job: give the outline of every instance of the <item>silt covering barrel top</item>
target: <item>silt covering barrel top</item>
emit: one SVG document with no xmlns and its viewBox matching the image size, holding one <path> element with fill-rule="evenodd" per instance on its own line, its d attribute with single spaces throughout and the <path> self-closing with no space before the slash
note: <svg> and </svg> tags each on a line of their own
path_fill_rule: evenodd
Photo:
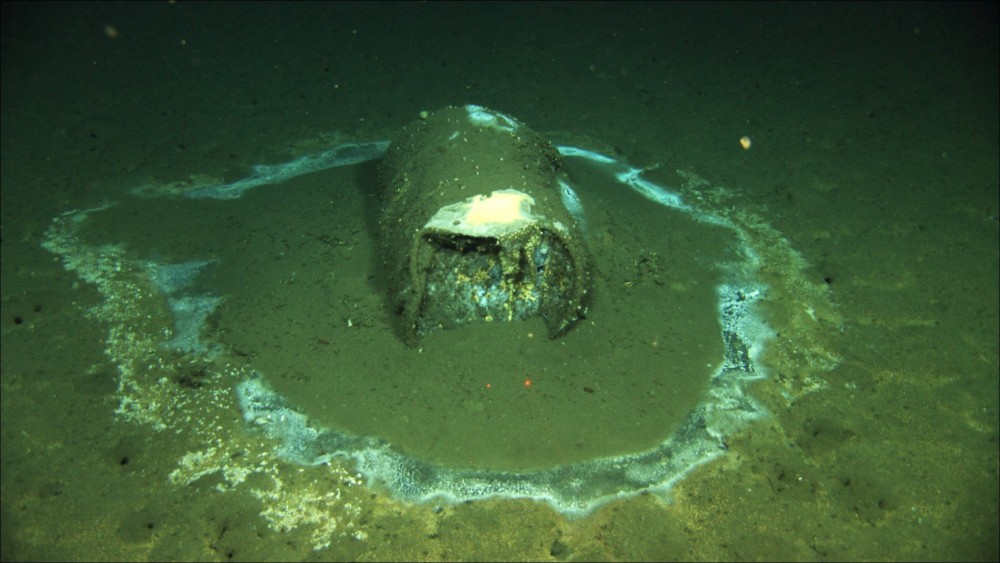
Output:
<svg viewBox="0 0 1000 563">
<path fill-rule="evenodd" d="M 509 321 L 541 316 L 551 338 L 561 335 L 585 314 L 590 290 L 589 263 L 577 218 L 565 208 L 563 190 L 570 190 L 564 180 L 560 155 L 551 143 L 510 117 L 478 106 L 451 107 L 428 114 L 404 128 L 392 142 L 381 164 L 382 204 L 379 235 L 391 299 L 401 318 L 402 336 L 412 344 L 429 331 L 454 328 L 473 323 Z"/>
</svg>

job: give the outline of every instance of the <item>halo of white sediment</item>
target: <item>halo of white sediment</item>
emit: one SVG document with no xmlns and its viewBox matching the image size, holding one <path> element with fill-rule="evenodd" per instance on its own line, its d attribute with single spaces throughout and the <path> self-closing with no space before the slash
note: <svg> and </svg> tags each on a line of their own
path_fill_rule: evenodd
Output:
<svg viewBox="0 0 1000 563">
<path fill-rule="evenodd" d="M 725 438 L 767 413 L 744 389 L 747 383 L 767 376 L 759 359 L 774 334 L 757 307 L 770 290 L 760 279 L 760 234 L 703 201 L 688 202 L 677 192 L 644 178 L 643 170 L 594 151 L 565 146 L 558 149 L 567 158 L 580 158 L 608 172 L 619 182 L 659 205 L 685 213 L 693 220 L 732 229 L 741 245 L 739 261 L 723 265 L 723 281 L 716 287 L 717 307 L 725 361 L 711 374 L 708 394 L 664 441 L 649 450 L 624 455 L 603 457 L 531 472 L 461 469 L 432 464 L 403 454 L 391 444 L 373 438 L 312 426 L 308 417 L 267 386 L 266 375 L 249 368 L 231 372 L 250 374 L 236 385 L 237 399 L 245 424 L 279 444 L 273 453 L 279 458 L 308 467 L 348 459 L 365 479 L 381 483 L 395 498 L 412 502 L 458 502 L 492 497 L 537 499 L 568 515 L 581 515 L 608 501 L 647 492 L 663 493 L 695 468 L 725 453 Z M 164 264 L 127 258 L 121 245 L 87 246 L 80 231 L 88 216 L 108 208 L 104 207 L 68 212 L 54 219 L 44 246 L 62 258 L 65 266 L 85 281 L 95 284 L 107 300 L 103 308 L 114 313 L 93 315 L 111 324 L 108 355 L 120 364 L 119 415 L 163 429 L 172 424 L 157 413 L 164 407 L 142 399 L 149 396 L 133 373 L 139 359 L 130 350 L 174 349 L 212 359 L 228 353 L 202 335 L 202 323 L 223 297 L 195 288 L 195 279 L 213 263 L 209 259 L 179 264 Z M 142 188 L 142 197 L 183 195 L 195 199 L 236 199 L 252 187 L 280 183 L 298 175 L 379 158 L 389 144 L 381 141 L 369 143 L 348 143 L 280 165 L 257 166 L 252 177 L 228 184 L 207 185 L 181 193 L 173 186 Z M 172 321 L 167 325 L 146 313 L 145 324 L 136 324 L 140 300 L 148 304 L 151 288 L 166 297 Z M 572 186 L 561 184 L 564 205 L 582 223 L 583 208 Z M 689 174 L 689 194 L 703 181 Z M 164 386 L 163 393 L 183 396 Z"/>
</svg>

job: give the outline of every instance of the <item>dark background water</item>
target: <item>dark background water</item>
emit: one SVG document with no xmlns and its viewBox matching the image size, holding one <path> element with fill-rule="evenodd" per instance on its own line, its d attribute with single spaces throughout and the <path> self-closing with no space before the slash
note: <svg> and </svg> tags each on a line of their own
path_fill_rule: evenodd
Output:
<svg viewBox="0 0 1000 563">
<path fill-rule="evenodd" d="M 838 320 L 819 318 L 821 344 L 792 338 L 755 394 L 774 415 L 731 439 L 727 456 L 694 472 L 674 489 L 669 503 L 648 496 L 613 504 L 581 520 L 568 521 L 544 506 L 523 501 L 475 503 L 437 511 L 358 496 L 359 513 L 330 505 L 325 511 L 365 532 L 362 539 L 336 532 L 321 558 L 522 559 L 997 559 L 998 511 L 998 21 L 995 3 L 577 4 L 563 2 L 495 4 L 5 3 L 2 8 L 2 206 L 2 559 L 87 558 L 305 558 L 313 556 L 310 523 L 282 532 L 264 523 L 261 500 L 239 491 L 223 495 L 207 480 L 176 486 L 167 480 L 189 438 L 116 420 L 116 373 L 103 354 L 106 328 L 82 313 L 101 299 L 39 246 L 54 216 L 119 198 L 135 185 L 183 180 L 193 173 L 236 179 L 255 163 L 276 161 L 333 131 L 358 139 L 385 138 L 423 110 L 473 102 L 503 111 L 554 137 L 568 136 L 616 151 L 635 164 L 689 170 L 737 194 L 731 204 L 752 210 L 803 256 L 809 281 L 830 289 Z M 771 303 L 774 324 L 791 329 L 805 304 L 790 298 Z M 820 382 L 788 384 L 817 361 L 817 348 L 837 357 Z M 309 489 L 317 473 L 288 480 L 288 488 Z M 224 232 L 205 215 L 197 230 Z M 738 146 L 743 134 L 754 140 L 750 151 Z"/>
</svg>

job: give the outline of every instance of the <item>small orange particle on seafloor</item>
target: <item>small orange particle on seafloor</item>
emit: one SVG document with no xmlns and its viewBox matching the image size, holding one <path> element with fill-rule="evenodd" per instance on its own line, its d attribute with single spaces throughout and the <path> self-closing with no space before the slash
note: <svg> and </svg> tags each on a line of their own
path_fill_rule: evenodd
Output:
<svg viewBox="0 0 1000 563">
<path fill-rule="evenodd" d="M 742 136 L 739 141 L 739 142 L 741 146 L 744 150 L 748 150 L 751 146 L 752 143 L 750 138 L 747 136 Z"/>
</svg>

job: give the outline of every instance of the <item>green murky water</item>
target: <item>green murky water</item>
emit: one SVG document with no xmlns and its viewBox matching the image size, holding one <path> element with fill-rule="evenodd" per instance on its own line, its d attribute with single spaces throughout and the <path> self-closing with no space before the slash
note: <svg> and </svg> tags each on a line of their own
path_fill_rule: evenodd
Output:
<svg viewBox="0 0 1000 563">
<path fill-rule="evenodd" d="M 995 6 L 573 6 L 444 8 L 431 5 L 258 7 L 238 15 L 219 5 L 39 7 L 9 3 L 3 7 L 2 232 L 2 559 L 258 559 L 996 559 L 998 396 L 998 132 Z M 736 222 L 761 255 L 760 277 L 772 287 L 762 307 L 777 335 L 762 357 L 769 376 L 747 390 L 770 414 L 728 437 L 728 453 L 688 474 L 668 494 L 623 499 L 574 520 L 529 499 L 417 504 L 396 501 L 346 462 L 304 469 L 274 457 L 274 444 L 242 423 L 232 387 L 254 369 L 317 424 L 384 439 L 418 460 L 463 468 L 537 469 L 648 448 L 665 439 L 704 395 L 722 354 L 715 308 L 716 263 L 734 259 L 737 235 L 652 204 L 585 166 L 571 169 L 588 215 L 596 299 L 585 321 L 562 339 L 549 340 L 540 321 L 495 323 L 430 334 L 415 350 L 398 340 L 378 273 L 372 165 L 330 170 L 256 190 L 232 202 L 135 198 L 133 188 L 237 179 L 259 162 L 275 163 L 343 139 L 383 139 L 425 109 L 480 102 L 513 115 L 556 140 L 604 150 L 642 166 L 664 165 L 646 174 Z M 164 300 L 141 270 L 144 261 L 177 263 L 209 256 L 218 260 L 198 283 L 224 296 L 206 331 L 227 353 L 211 362 L 158 347 L 170 323 Z M 61 213 L 113 204 L 83 216 Z"/>
</svg>

